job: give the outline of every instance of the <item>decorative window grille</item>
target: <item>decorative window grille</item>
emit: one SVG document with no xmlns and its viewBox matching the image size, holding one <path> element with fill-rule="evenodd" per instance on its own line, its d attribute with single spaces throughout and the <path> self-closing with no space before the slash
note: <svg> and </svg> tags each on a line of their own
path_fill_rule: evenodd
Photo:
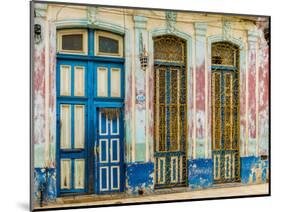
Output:
<svg viewBox="0 0 281 212">
<path fill-rule="evenodd" d="M 156 169 L 156 187 L 162 187 L 181 186 L 186 184 L 186 178 L 187 174 L 186 165 L 187 112 L 187 90 L 186 86 L 187 82 L 186 59 L 186 45 L 185 41 L 174 36 L 167 35 L 154 38 L 154 125 L 154 137 Z"/>
<path fill-rule="evenodd" d="M 156 150 L 159 151 L 185 151 L 183 149 L 186 136 L 186 107 L 187 103 L 186 94 L 186 71 L 184 62 L 185 54 L 185 42 L 178 38 L 171 36 L 163 36 L 155 39 L 154 46 L 154 51 L 155 69 L 154 73 L 155 83 L 154 101 L 155 111 L 155 128 Z M 164 62 L 169 64 L 160 64 Z"/>
<path fill-rule="evenodd" d="M 171 62 L 179 63 L 183 65 L 185 61 L 185 42 L 181 39 L 178 38 L 174 36 L 160 36 L 154 39 L 154 60 L 158 61 Z"/>
<path fill-rule="evenodd" d="M 214 178 L 215 182 L 235 182 L 240 180 L 239 136 L 239 57 L 239 48 L 235 45 L 229 42 L 217 42 L 212 44 L 212 82 L 211 80 L 212 89 L 212 144 L 214 164 Z"/>
</svg>

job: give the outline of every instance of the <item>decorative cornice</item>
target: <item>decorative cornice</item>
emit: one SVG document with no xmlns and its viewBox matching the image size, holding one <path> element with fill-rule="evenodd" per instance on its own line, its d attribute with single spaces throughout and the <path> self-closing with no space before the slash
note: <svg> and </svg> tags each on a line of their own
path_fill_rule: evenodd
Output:
<svg viewBox="0 0 281 212">
<path fill-rule="evenodd" d="M 147 17 L 143 16 L 133 16 L 133 19 L 135 23 L 135 28 L 140 29 L 146 29 L 147 19 Z"/>
<path fill-rule="evenodd" d="M 199 22 L 201 23 L 196 23 L 194 24 L 195 34 L 197 36 L 201 36 L 205 37 L 206 35 L 207 27 L 207 23 L 205 23 Z"/>
<path fill-rule="evenodd" d="M 41 17 L 42 18 L 46 17 L 48 4 L 44 4 L 36 3 L 34 4 L 35 18 L 37 17 Z"/>
<path fill-rule="evenodd" d="M 166 24 L 168 32 L 170 32 L 171 33 L 175 31 L 175 27 L 177 16 L 177 12 L 173 11 L 166 11 Z"/>
</svg>

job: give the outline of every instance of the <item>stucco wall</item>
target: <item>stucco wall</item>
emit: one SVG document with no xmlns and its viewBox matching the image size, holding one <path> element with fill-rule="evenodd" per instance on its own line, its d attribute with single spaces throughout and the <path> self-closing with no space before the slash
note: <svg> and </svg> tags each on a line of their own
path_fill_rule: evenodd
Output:
<svg viewBox="0 0 281 212">
<path fill-rule="evenodd" d="M 263 35 L 263 26 L 255 25 L 252 20 L 247 20 L 237 17 L 205 14 L 176 12 L 176 21 L 173 28 L 169 28 L 169 22 L 164 11 L 143 10 L 108 8 L 90 8 L 82 6 L 45 5 L 35 4 L 35 22 L 42 26 L 42 41 L 34 46 L 33 95 L 34 115 L 33 119 L 34 127 L 33 143 L 34 147 L 34 163 L 36 168 L 48 167 L 55 168 L 56 164 L 55 152 L 56 148 L 56 89 L 55 85 L 56 75 L 56 29 L 67 27 L 83 27 L 97 28 L 112 31 L 124 35 L 125 51 L 125 126 L 126 160 L 131 170 L 141 164 L 147 164 L 148 169 L 153 171 L 153 135 L 154 131 L 153 118 L 153 36 L 164 34 L 173 34 L 187 40 L 187 90 L 188 94 L 187 115 L 188 124 L 187 147 L 187 157 L 190 161 L 189 169 L 191 170 L 189 177 L 194 180 L 196 175 L 192 176 L 195 164 L 209 164 L 211 159 L 211 105 L 210 72 L 210 43 L 215 40 L 228 40 L 240 46 L 240 149 L 241 157 L 257 157 L 268 154 L 268 141 L 269 128 L 268 124 L 269 108 L 268 98 L 269 86 L 269 64 L 268 57 L 269 53 L 268 46 Z M 145 73 L 140 69 L 139 58 L 139 41 L 140 31 L 143 36 L 143 40 L 149 55 L 149 67 Z M 141 103 L 137 102 L 136 97 L 140 94 L 145 95 L 145 102 Z M 151 179 L 151 172 L 148 171 L 144 179 Z M 210 176 L 206 174 L 206 180 L 204 185 L 208 185 Z M 139 185 L 127 178 L 129 185 Z M 230 23 L 230 27 L 225 27 L 225 22 Z M 129 188 L 135 192 L 138 188 Z M 152 187 L 149 182 L 147 188 Z M 251 169 L 257 166 L 252 164 Z"/>
</svg>

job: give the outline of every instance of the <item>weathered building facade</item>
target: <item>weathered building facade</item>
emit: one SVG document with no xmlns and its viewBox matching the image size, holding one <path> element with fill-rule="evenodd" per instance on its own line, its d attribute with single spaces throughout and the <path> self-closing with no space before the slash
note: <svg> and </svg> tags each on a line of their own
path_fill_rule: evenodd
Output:
<svg viewBox="0 0 281 212">
<path fill-rule="evenodd" d="M 267 182 L 268 176 L 269 118 L 269 47 L 264 37 L 264 26 L 268 19 L 264 17 L 231 16 L 201 13 L 135 9 L 130 9 L 34 3 L 34 42 L 32 79 L 33 111 L 33 125 L 34 191 L 35 199 L 39 199 L 41 190 L 49 201 L 66 194 L 72 194 L 126 192 L 132 194 L 152 193 L 157 189 L 179 186 L 194 188 L 210 187 L 215 184 L 240 183 L 246 184 Z"/>
</svg>

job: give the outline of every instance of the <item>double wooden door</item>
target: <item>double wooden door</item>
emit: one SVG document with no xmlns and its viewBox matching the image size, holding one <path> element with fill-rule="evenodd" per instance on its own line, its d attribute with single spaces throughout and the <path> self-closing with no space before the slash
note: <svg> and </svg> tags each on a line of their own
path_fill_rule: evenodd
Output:
<svg viewBox="0 0 281 212">
<path fill-rule="evenodd" d="M 93 95 L 95 93 L 94 76 L 99 67 L 91 66 L 86 62 L 71 60 L 59 60 L 57 64 L 57 146 L 56 150 L 57 160 L 57 187 L 58 195 L 89 193 L 99 193 L 118 192 L 123 191 L 124 159 L 123 120 L 122 105 L 117 102 L 105 102 L 100 101 L 97 107 L 97 101 Z"/>
</svg>

